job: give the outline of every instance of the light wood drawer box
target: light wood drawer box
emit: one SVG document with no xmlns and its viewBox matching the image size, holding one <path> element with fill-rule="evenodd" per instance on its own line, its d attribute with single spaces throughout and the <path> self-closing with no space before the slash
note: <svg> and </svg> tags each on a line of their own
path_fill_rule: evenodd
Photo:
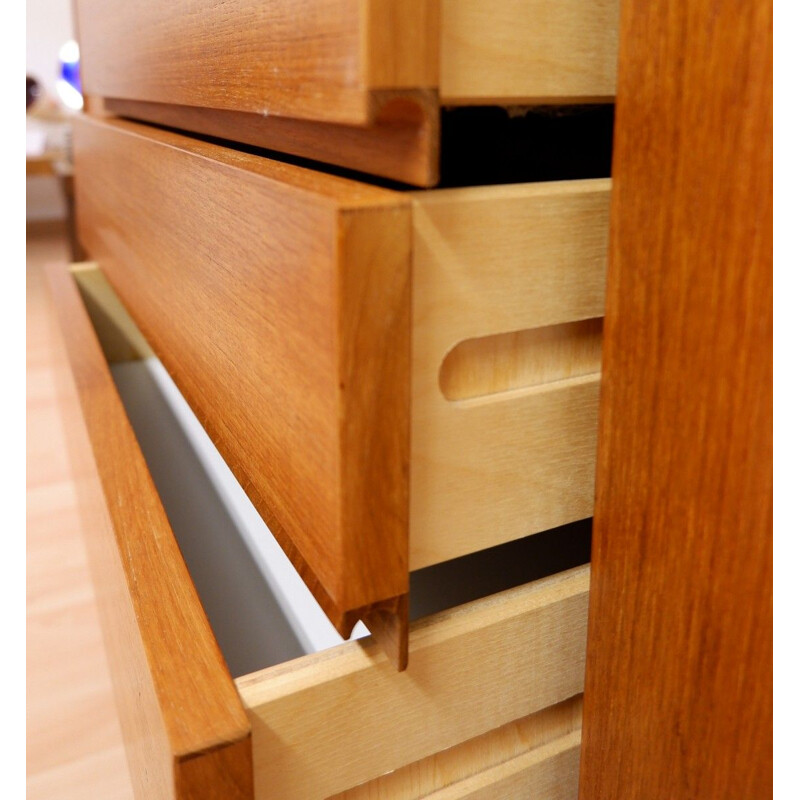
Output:
<svg viewBox="0 0 800 800">
<path fill-rule="evenodd" d="M 327 798 L 344 791 L 349 798 L 380 796 L 409 800 L 444 790 L 446 797 L 573 797 L 576 785 L 588 591 L 588 566 L 580 567 L 421 620 L 411 628 L 411 665 L 399 674 L 376 645 L 362 639 L 231 680 L 182 557 L 105 358 L 126 361 L 146 353 L 147 348 L 98 270 L 90 265 L 68 272 L 62 267 L 50 268 L 51 290 L 65 345 L 63 407 L 69 418 L 70 448 L 79 470 L 79 493 L 91 566 L 132 775 L 139 798 Z"/>
<path fill-rule="evenodd" d="M 81 43 L 82 79 L 86 93 L 107 99 L 112 113 L 123 114 L 333 163 L 419 185 L 434 185 L 438 169 L 439 111 L 441 106 L 608 102 L 615 94 L 618 0 L 364 0 L 244 0 L 222 3 L 212 0 L 165 4 L 154 0 L 137 3 L 76 0 L 76 14 Z"/>
<path fill-rule="evenodd" d="M 85 120 L 75 126 L 79 233 L 89 253 L 100 265 L 229 465 L 343 636 L 360 617 L 403 634 L 409 571 L 591 516 L 609 192 L 608 180 L 401 193 L 368 186 L 130 123 Z"/>
</svg>

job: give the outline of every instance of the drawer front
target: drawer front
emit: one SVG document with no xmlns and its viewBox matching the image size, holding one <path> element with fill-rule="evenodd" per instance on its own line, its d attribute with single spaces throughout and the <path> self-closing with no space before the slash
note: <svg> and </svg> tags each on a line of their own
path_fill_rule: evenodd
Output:
<svg viewBox="0 0 800 800">
<path fill-rule="evenodd" d="M 64 340 L 61 401 L 77 485 L 89 560 L 130 770 L 138 798 L 203 797 L 247 798 L 252 796 L 252 756 L 248 721 L 175 541 L 73 277 L 62 265 L 53 265 L 48 274 L 56 315 Z M 127 359 L 142 353 L 142 341 L 134 343 L 120 335 L 107 315 L 100 322 L 105 326 L 112 357 Z M 92 272 L 79 272 L 89 293 L 96 289 Z"/>
<path fill-rule="evenodd" d="M 129 360 L 147 354 L 147 346 L 97 267 L 87 264 L 70 273 L 56 266 L 49 271 L 51 288 L 69 359 L 65 367 L 72 425 L 90 510 L 89 553 L 131 769 L 139 798 L 327 798 L 342 791 L 356 799 L 373 790 L 384 796 L 408 800 L 441 790 L 449 797 L 525 797 L 535 790 L 547 798 L 562 798 L 576 780 L 589 580 L 587 565 L 421 619 L 410 626 L 410 668 L 399 674 L 378 644 L 364 639 L 230 680 L 111 377 L 107 360 Z"/>
<path fill-rule="evenodd" d="M 376 93 L 387 90 L 424 89 L 436 86 L 436 3 L 425 0 L 403 0 L 402 6 L 390 0 L 239 0 L 222 4 L 215 0 L 195 0 L 178 6 L 151 0 L 134 4 L 101 0 L 77 0 L 76 9 L 81 41 L 82 75 L 87 93 L 99 96 L 281 116 L 352 125 L 367 125 L 376 113 Z"/>
<path fill-rule="evenodd" d="M 409 326 L 410 212 L 393 193 L 123 123 L 100 123 L 84 120 L 75 127 L 75 151 L 79 232 L 238 479 L 342 635 L 347 636 L 357 620 L 376 607 L 402 616 L 402 597 L 408 592 Z"/>
<path fill-rule="evenodd" d="M 409 571 L 591 515 L 609 181 L 603 180 L 405 193 L 385 191 L 135 125 L 85 120 L 75 130 L 79 228 L 84 245 L 102 267 L 229 465 L 339 630 L 346 634 L 356 619 L 381 609 L 371 628 L 397 624 L 402 632 Z"/>
<path fill-rule="evenodd" d="M 198 0 L 178 6 L 150 0 L 134 4 L 99 0 L 76 0 L 76 11 L 82 50 L 82 77 L 87 94 L 107 99 L 108 109 L 116 113 L 304 156 L 427 187 L 438 181 L 439 106 L 607 102 L 614 97 L 617 42 L 617 0 L 524 0 L 402 0 L 240 0 L 232 3 Z"/>
</svg>

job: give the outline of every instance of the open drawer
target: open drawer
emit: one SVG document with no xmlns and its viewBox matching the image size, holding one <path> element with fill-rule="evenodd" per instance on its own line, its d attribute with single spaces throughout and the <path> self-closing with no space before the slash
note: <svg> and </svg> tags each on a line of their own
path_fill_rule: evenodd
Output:
<svg viewBox="0 0 800 800">
<path fill-rule="evenodd" d="M 398 193 L 130 123 L 82 119 L 74 128 L 80 240 L 102 269 L 253 502 L 342 635 L 361 619 L 403 657 L 408 572 L 592 515 L 609 181 L 600 180 Z"/>
<path fill-rule="evenodd" d="M 119 0 L 77 0 L 75 6 L 81 46 L 81 76 L 86 94 L 106 98 L 106 107 L 114 113 L 269 148 L 423 186 L 437 183 L 440 108 L 467 105 L 507 105 L 574 104 L 612 100 L 615 94 L 618 0 L 370 0 L 240 0 L 224 3 L 213 0 L 198 0 L 177 4 L 150 0 L 133 4 Z"/>
<path fill-rule="evenodd" d="M 219 555 L 207 552 L 192 573 L 212 572 L 199 580 L 218 598 L 203 606 L 187 567 L 200 533 L 191 529 L 179 548 L 131 422 L 153 414 L 135 399 L 126 401 L 136 414 L 129 417 L 118 390 L 137 359 L 150 357 L 149 347 L 96 267 L 81 264 L 70 272 L 59 266 L 49 268 L 49 281 L 65 345 L 63 406 L 68 417 L 69 445 L 76 465 L 90 562 L 132 776 L 140 798 L 300 798 L 369 797 L 379 789 L 388 797 L 409 800 L 444 790 L 447 797 L 502 796 L 564 798 L 576 784 L 588 593 L 588 566 L 579 567 L 420 619 L 411 626 L 409 669 L 398 674 L 381 649 L 368 640 L 349 642 L 232 679 L 218 645 L 231 631 L 248 644 L 247 621 L 237 608 L 217 615 L 213 634 L 205 612 L 214 621 L 213 603 L 234 595 L 240 582 L 256 616 L 263 614 L 262 632 L 280 627 L 267 622 L 269 610 L 242 577 L 221 585 L 214 569 L 237 544 L 219 527 L 213 532 Z M 156 452 L 168 448 L 166 435 L 155 441 Z M 183 476 L 184 464 L 166 468 Z"/>
</svg>

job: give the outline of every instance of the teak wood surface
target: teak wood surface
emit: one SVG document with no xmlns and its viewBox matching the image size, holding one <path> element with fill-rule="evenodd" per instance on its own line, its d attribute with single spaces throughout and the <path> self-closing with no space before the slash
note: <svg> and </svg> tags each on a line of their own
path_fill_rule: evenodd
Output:
<svg viewBox="0 0 800 800">
<path fill-rule="evenodd" d="M 86 93 L 108 98 L 129 99 L 289 117 L 349 125 L 371 124 L 379 107 L 375 94 L 390 90 L 413 90 L 434 88 L 438 82 L 435 44 L 437 4 L 428 0 L 366 0 L 237 0 L 231 4 L 214 0 L 193 0 L 179 6 L 148 0 L 133 4 L 103 0 L 76 0 L 76 15 L 81 47 L 82 77 Z"/>
<path fill-rule="evenodd" d="M 68 456 L 64 409 L 66 393 L 56 377 L 63 364 L 63 344 L 53 316 L 44 270 L 46 264 L 67 264 L 70 257 L 68 233 L 62 221 L 26 224 L 26 533 L 26 676 L 25 683 L 26 795 L 27 800 L 81 800 L 87 797 L 133 800 L 133 793 L 100 624 L 96 596 L 91 582 L 76 487 L 80 479 Z"/>
<path fill-rule="evenodd" d="M 236 683 L 252 723 L 256 798 L 279 797 L 283 800 L 321 800 L 480 736 L 580 694 L 583 684 L 589 569 L 586 565 L 416 621 L 411 625 L 408 670 L 399 674 L 378 647 L 368 641 L 353 642 L 239 678 Z M 545 772 L 554 767 L 557 774 L 569 774 L 562 764 L 545 760 Z M 478 768 L 489 754 L 479 745 L 480 758 L 467 760 Z M 576 741 L 559 745 L 568 757 Z M 514 772 L 531 775 L 523 761 Z M 549 729 L 561 725 L 557 715 Z"/>
<path fill-rule="evenodd" d="M 82 79 L 86 93 L 104 100 L 113 113 L 290 153 L 421 186 L 433 186 L 438 180 L 439 106 L 479 104 L 529 105 L 609 101 L 614 96 L 617 37 L 617 0 L 493 0 L 319 0 L 239 0 L 227 3 L 211 0 L 166 5 L 157 0 L 135 3 L 75 0 L 82 59 Z"/>
<path fill-rule="evenodd" d="M 135 790 L 141 798 L 252 797 L 253 786 L 250 725 L 199 601 L 123 407 L 75 281 L 63 264 L 49 268 L 49 283 L 65 347 L 61 365 L 62 399 L 71 458 L 74 462 L 80 508 L 123 735 Z"/>
<path fill-rule="evenodd" d="M 404 193 L 375 188 L 135 124 L 82 120 L 75 130 L 80 232 L 85 246 L 101 266 L 239 480 L 341 632 L 362 616 L 403 663 L 407 572 L 591 515 L 599 366 L 596 355 L 583 355 L 586 325 L 596 351 L 604 294 L 609 181 L 604 179 Z M 469 387 L 469 399 L 447 399 L 441 376 L 451 350 L 474 339 L 485 341 L 448 371 L 448 386 Z M 411 283 L 415 319 L 409 320 Z M 413 338 L 413 377 L 408 363 Z"/>
<path fill-rule="evenodd" d="M 768 0 L 623 0 L 619 89 L 615 131 L 610 262 L 606 315 L 581 780 L 581 800 L 712 798 L 736 800 L 772 797 L 772 550 L 772 249 L 771 5 Z"/>
<path fill-rule="evenodd" d="M 433 92 L 419 91 L 413 99 L 393 93 L 383 93 L 379 96 L 380 108 L 371 124 L 364 126 L 352 126 L 243 112 L 110 98 L 102 103 L 106 112 L 265 148 L 423 187 L 433 186 L 439 181 L 439 109 Z"/>
<path fill-rule="evenodd" d="M 401 667 L 404 663 L 406 594 L 408 590 L 408 508 L 411 212 L 399 194 L 133 124 L 84 118 L 75 122 L 75 139 L 79 233 L 225 459 L 338 630 L 347 637 L 356 621 L 373 614 L 374 634 L 384 633 Z M 398 617 L 399 630 L 385 615 Z"/>
</svg>

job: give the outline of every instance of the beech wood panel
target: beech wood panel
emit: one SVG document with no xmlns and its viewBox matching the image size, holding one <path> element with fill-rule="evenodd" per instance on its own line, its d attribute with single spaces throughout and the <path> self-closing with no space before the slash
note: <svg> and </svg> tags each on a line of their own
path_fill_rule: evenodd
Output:
<svg viewBox="0 0 800 800">
<path fill-rule="evenodd" d="M 466 340 L 598 318 L 603 315 L 610 180 L 592 180 L 447 190 L 414 194 L 413 385 L 410 563 L 413 570 L 592 515 L 599 376 L 598 363 L 586 373 L 550 382 L 540 362 L 553 360 L 548 336 L 533 336 L 537 345 L 527 349 L 522 373 L 532 376 L 533 384 L 509 390 L 507 365 L 498 362 L 492 347 L 479 349 L 483 363 L 474 370 L 483 377 L 484 394 L 463 400 L 447 400 L 441 382 L 441 370 L 450 353 Z M 569 374 L 568 357 L 562 352 L 557 357 L 564 375 Z M 578 325 L 573 332 L 579 340 L 583 327 Z"/>
<path fill-rule="evenodd" d="M 74 128 L 79 230 L 82 238 L 225 459 L 339 631 L 347 636 L 356 621 L 376 609 L 399 615 L 401 630 L 382 624 L 396 653 L 405 640 L 402 619 L 408 585 L 409 334 L 410 316 L 410 210 L 402 195 L 130 123 L 81 119 Z"/>
<path fill-rule="evenodd" d="M 575 696 L 582 691 L 589 578 L 589 566 L 584 566 L 411 623 L 408 670 L 398 674 L 381 650 L 369 641 L 354 642 L 240 678 L 236 683 L 250 716 L 253 732 L 256 798 L 309 799 L 325 798 Z"/>
<path fill-rule="evenodd" d="M 464 399 L 599 373 L 602 347 L 602 319 L 588 319 L 469 339 L 460 343 L 447 354 L 440 369 L 439 382 L 442 393 L 448 400 Z"/>
<path fill-rule="evenodd" d="M 772 15 L 769 0 L 661 0 L 646 3 L 624 0 L 614 160 L 610 259 L 602 390 L 581 790 L 583 800 L 710 798 L 735 800 L 772 797 L 772 550 L 772 199 Z"/>
<path fill-rule="evenodd" d="M 576 793 L 580 747 L 580 732 L 575 732 L 528 752 L 514 757 L 503 763 L 465 779 L 458 783 L 429 795 L 427 800 L 528 800 L 533 797 L 539 800 L 572 800 Z"/>
<path fill-rule="evenodd" d="M 440 91 L 442 104 L 520 104 L 594 102 L 611 100 L 616 93 L 616 79 L 619 0 L 441 0 L 441 62 Z"/>
<path fill-rule="evenodd" d="M 132 779 L 139 798 L 252 797 L 251 741 L 248 721 L 184 564 L 75 283 L 64 265 L 54 265 L 47 272 L 66 351 L 61 366 L 62 402 L 71 454 L 74 461 L 88 553 Z"/>
<path fill-rule="evenodd" d="M 329 800 L 423 800 L 444 789 L 460 797 L 478 783 L 495 788 L 495 796 L 529 798 L 533 796 L 541 800 L 570 799 L 575 797 L 577 790 L 582 702 L 582 696 L 577 696 L 523 718 L 507 724 L 472 739 L 334 796 Z M 496 776 L 495 767 L 507 771 L 509 763 L 520 767 L 511 771 L 516 775 L 522 772 L 539 779 L 538 794 L 533 794 L 529 787 L 516 795 L 502 794 L 496 790 L 509 788 L 503 776 Z M 559 758 L 565 750 L 570 752 L 569 758 Z M 549 763 L 553 758 L 559 759 L 557 764 Z M 555 744 L 555 752 L 550 750 L 550 744 Z M 542 787 L 543 777 L 549 785 Z"/>
</svg>

